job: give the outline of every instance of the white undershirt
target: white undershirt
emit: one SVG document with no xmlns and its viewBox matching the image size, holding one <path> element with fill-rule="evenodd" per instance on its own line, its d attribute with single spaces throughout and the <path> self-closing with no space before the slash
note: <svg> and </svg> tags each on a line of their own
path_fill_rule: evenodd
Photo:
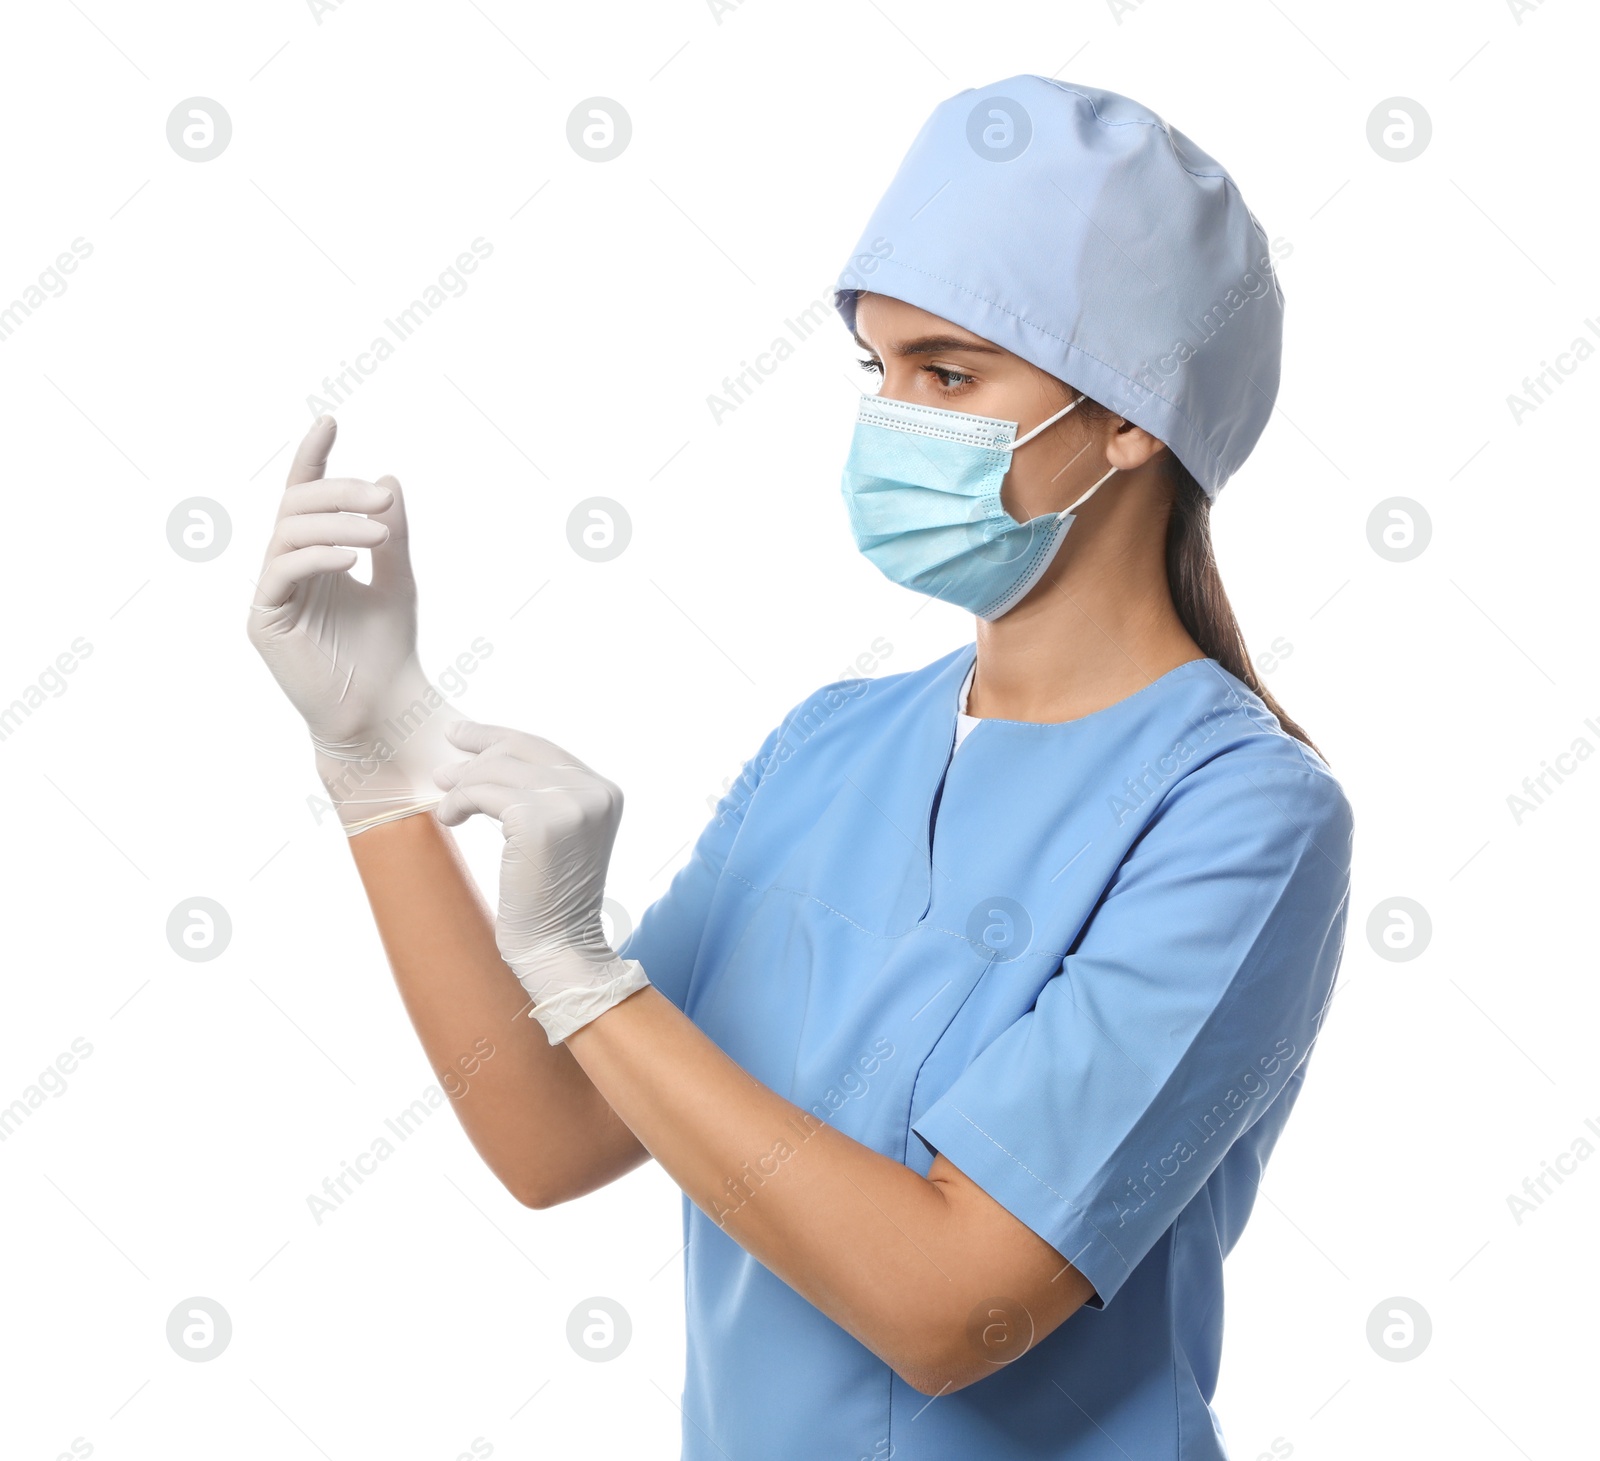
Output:
<svg viewBox="0 0 1600 1461">
<path fill-rule="evenodd" d="M 959 749 L 962 742 L 980 722 L 980 718 L 966 714 L 966 707 L 975 672 L 975 661 L 962 685 L 959 700 L 955 744 L 952 754 Z"/>
</svg>

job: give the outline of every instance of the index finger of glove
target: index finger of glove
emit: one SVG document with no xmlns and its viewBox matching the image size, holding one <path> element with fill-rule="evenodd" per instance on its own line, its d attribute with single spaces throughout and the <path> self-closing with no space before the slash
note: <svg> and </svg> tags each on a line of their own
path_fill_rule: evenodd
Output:
<svg viewBox="0 0 1600 1461">
<path fill-rule="evenodd" d="M 586 770 L 566 764 L 531 763 L 496 746 L 468 760 L 437 766 L 433 773 L 436 783 L 447 790 L 459 786 L 494 785 L 531 794 L 555 790 L 582 792 L 598 784 L 599 779 Z"/>
<path fill-rule="evenodd" d="M 436 810 L 436 818 L 445 826 L 456 826 L 480 812 L 501 821 L 509 809 L 545 794 L 539 791 L 495 781 L 486 781 L 469 778 L 461 781 L 446 795 Z"/>
<path fill-rule="evenodd" d="M 480 754 L 492 750 L 499 754 L 512 756 L 532 767 L 570 766 L 583 771 L 591 770 L 575 757 L 556 744 L 541 737 L 507 727 L 462 720 L 446 726 L 446 735 L 451 744 L 462 750 Z"/>
<path fill-rule="evenodd" d="M 328 458 L 337 433 L 337 424 L 332 416 L 323 414 L 314 421 L 297 448 L 289 470 L 286 485 L 292 487 L 298 484 L 318 479 L 324 475 Z"/>
</svg>

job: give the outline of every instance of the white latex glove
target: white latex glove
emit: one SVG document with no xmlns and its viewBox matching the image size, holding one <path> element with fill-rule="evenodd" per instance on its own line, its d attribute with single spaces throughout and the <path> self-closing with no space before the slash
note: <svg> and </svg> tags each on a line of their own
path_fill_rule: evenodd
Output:
<svg viewBox="0 0 1600 1461">
<path fill-rule="evenodd" d="M 332 416 L 318 417 L 297 449 L 249 614 L 248 637 L 307 724 L 314 744 L 317 769 L 346 832 L 352 836 L 374 825 L 435 807 L 442 799 L 431 773 L 450 753 L 443 727 L 454 712 L 423 672 L 417 654 L 416 590 L 410 566 L 404 505 L 399 484 L 391 475 L 373 481 L 323 477 L 336 429 Z M 347 572 L 357 560 L 356 546 L 373 550 L 372 583 L 364 586 Z"/>
<path fill-rule="evenodd" d="M 541 1022 L 553 1046 L 650 982 L 638 960 L 621 960 L 604 939 L 601 911 L 607 867 L 624 803 L 620 789 L 553 743 L 528 733 L 460 720 L 447 728 L 450 743 L 474 757 L 437 768 L 435 780 L 450 791 L 436 813 L 441 824 L 454 827 L 480 812 L 498 819 L 505 835 L 496 934 L 498 949 L 533 1001 L 532 1016 Z"/>
</svg>

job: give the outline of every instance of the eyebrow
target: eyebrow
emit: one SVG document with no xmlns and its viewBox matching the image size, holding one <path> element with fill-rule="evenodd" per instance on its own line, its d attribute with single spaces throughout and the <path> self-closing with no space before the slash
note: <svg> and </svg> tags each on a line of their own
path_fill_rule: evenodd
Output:
<svg viewBox="0 0 1600 1461">
<path fill-rule="evenodd" d="M 997 347 L 979 341 L 946 335 L 930 335 L 911 339 L 897 345 L 892 353 L 900 357 L 960 351 L 997 354 L 1006 353 Z M 854 330 L 853 337 L 857 345 L 870 354 L 877 354 Z"/>
</svg>

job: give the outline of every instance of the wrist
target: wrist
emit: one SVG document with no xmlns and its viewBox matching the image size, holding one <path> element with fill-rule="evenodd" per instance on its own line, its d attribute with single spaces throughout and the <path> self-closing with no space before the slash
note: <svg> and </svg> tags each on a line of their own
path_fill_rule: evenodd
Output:
<svg viewBox="0 0 1600 1461">
<path fill-rule="evenodd" d="M 568 950 L 557 961 L 542 960 L 536 972 L 524 973 L 522 967 L 512 966 L 534 1002 L 530 1017 L 539 1021 L 552 1045 L 563 1043 L 572 1034 L 651 983 L 640 961 L 621 958 L 607 949 L 604 961 Z"/>
<path fill-rule="evenodd" d="M 420 674 L 394 700 L 395 712 L 353 736 L 337 742 L 325 740 L 312 731 L 317 773 L 346 833 L 351 836 L 387 821 L 436 807 L 446 795 L 433 779 L 433 772 L 455 753 L 445 737 L 445 727 L 455 716 L 452 706 Z"/>
<path fill-rule="evenodd" d="M 336 756 L 319 749 L 316 754 L 317 771 L 345 833 L 352 835 L 398 817 L 430 810 L 441 802 L 445 794 L 432 780 L 431 769 L 424 775 L 421 767 L 403 762 L 391 749 L 381 744 L 362 751 L 343 751 Z"/>
</svg>

